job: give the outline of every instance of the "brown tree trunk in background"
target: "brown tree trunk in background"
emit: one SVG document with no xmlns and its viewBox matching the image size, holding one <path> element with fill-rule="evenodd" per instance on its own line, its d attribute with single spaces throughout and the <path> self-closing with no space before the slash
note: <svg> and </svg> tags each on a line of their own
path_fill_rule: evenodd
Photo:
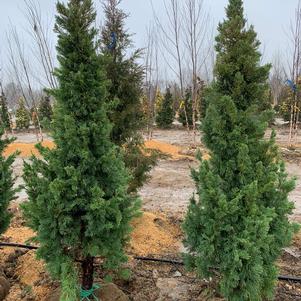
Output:
<svg viewBox="0 0 301 301">
<path fill-rule="evenodd" d="M 82 289 L 86 290 L 90 290 L 92 288 L 94 279 L 94 257 L 88 256 L 83 261 L 81 265 L 82 269 Z"/>
<path fill-rule="evenodd" d="M 293 96 L 291 107 L 290 126 L 288 143 L 290 147 L 297 142 L 298 130 L 298 117 L 299 113 L 298 112 L 300 105 L 300 91 L 299 93 L 300 85 L 300 78 L 301 56 L 301 0 L 299 0 L 298 5 L 296 11 L 294 23 L 291 24 L 291 37 L 293 53 L 292 54 L 291 78 L 296 86 Z"/>
</svg>

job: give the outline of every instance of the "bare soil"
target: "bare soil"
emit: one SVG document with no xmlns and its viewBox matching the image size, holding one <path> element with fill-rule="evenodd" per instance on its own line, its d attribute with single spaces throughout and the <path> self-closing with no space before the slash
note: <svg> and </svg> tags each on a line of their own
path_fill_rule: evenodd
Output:
<svg viewBox="0 0 301 301">
<path fill-rule="evenodd" d="M 150 181 L 141 189 L 140 193 L 143 200 L 143 205 L 146 210 L 169 212 L 182 215 L 185 213 L 190 198 L 193 194 L 195 190 L 195 186 L 190 176 L 191 168 L 197 168 L 199 164 L 197 160 L 195 160 L 194 156 L 196 149 L 200 149 L 203 154 L 208 155 L 206 150 L 200 141 L 201 136 L 199 133 L 196 139 L 197 143 L 195 143 L 192 133 L 189 136 L 185 130 L 156 130 L 153 134 L 153 139 L 160 142 L 169 143 L 173 146 L 178 147 L 179 154 L 184 155 L 184 158 L 172 158 L 165 160 L 161 160 L 157 166 L 152 170 Z M 288 130 L 282 128 L 276 129 L 276 140 L 284 159 L 286 162 L 286 169 L 289 176 L 296 177 L 296 189 L 291 193 L 290 198 L 295 204 L 295 209 L 291 219 L 301 222 L 301 144 L 296 146 L 294 149 L 290 149 L 287 144 L 288 134 Z M 268 129 L 266 137 L 269 137 L 272 131 Z M 301 140 L 300 136 L 297 141 Z"/>
</svg>

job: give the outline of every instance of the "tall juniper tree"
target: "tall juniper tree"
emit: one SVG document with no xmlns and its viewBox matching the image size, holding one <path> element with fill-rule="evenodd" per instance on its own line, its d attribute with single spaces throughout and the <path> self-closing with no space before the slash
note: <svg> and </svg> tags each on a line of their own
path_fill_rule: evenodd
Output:
<svg viewBox="0 0 301 301">
<path fill-rule="evenodd" d="M 78 274 L 82 279 L 82 296 L 93 294 L 94 261 L 95 255 L 103 259 L 103 267 L 111 269 L 118 268 L 126 259 L 123 248 L 129 237 L 131 219 L 137 212 L 138 201 L 127 193 L 128 175 L 118 149 L 111 141 L 110 135 L 112 127 L 107 116 L 108 104 L 107 82 L 103 68 L 102 58 L 97 54 L 96 31 L 93 27 L 95 20 L 95 14 L 91 0 L 69 0 L 67 5 L 58 1 L 55 30 L 58 35 L 58 59 L 60 66 L 55 72 L 59 87 L 51 92 L 56 101 L 53 119 L 52 131 L 56 148 L 50 150 L 39 145 L 38 149 L 43 156 L 43 160 L 33 156 L 31 163 L 25 165 L 24 175 L 29 201 L 24 204 L 24 213 L 29 225 L 36 233 L 35 239 L 39 244 L 38 256 L 44 259 L 51 274 L 60 280 L 62 285 L 61 301 L 77 301 L 79 296 L 78 283 Z"/>
<path fill-rule="evenodd" d="M 187 121 L 190 128 L 193 124 L 193 117 L 192 119 L 193 114 L 192 97 L 192 92 L 190 87 L 188 87 L 185 91 L 185 99 L 181 102 L 179 110 L 179 122 L 181 122 L 183 126 L 187 126 Z"/>
<path fill-rule="evenodd" d="M 101 52 L 107 57 L 106 64 L 106 68 L 107 76 L 110 81 L 110 86 L 109 90 L 110 96 L 110 101 L 115 101 L 115 106 L 109 117 L 113 125 L 112 136 L 113 141 L 124 149 L 124 158 L 126 166 L 131 172 L 132 178 L 129 188 L 129 192 L 134 192 L 141 187 L 147 178 L 147 174 L 156 162 L 156 154 L 150 150 L 146 149 L 143 144 L 143 139 L 139 131 L 145 126 L 145 121 L 141 99 L 143 94 L 142 87 L 144 72 L 143 67 L 137 61 L 141 55 L 141 49 L 133 50 L 132 55 L 130 52 L 133 47 L 133 43 L 130 35 L 125 28 L 125 22 L 128 16 L 123 10 L 119 7 L 121 0 L 105 0 L 103 5 L 105 14 L 105 23 L 102 29 L 101 40 Z"/>
<path fill-rule="evenodd" d="M 27 109 L 23 98 L 20 98 L 18 103 L 18 107 L 16 111 L 16 127 L 21 130 L 24 129 L 28 129 L 30 125 L 30 113 Z"/>
<path fill-rule="evenodd" d="M 175 114 L 173 106 L 173 96 L 171 93 L 170 88 L 167 88 L 164 96 L 161 103 L 159 104 L 158 105 L 157 111 L 156 120 L 157 125 L 161 128 L 169 128 L 172 124 L 174 120 Z"/>
<path fill-rule="evenodd" d="M 279 157 L 274 132 L 267 141 L 264 137 L 268 122 L 272 116 L 270 112 L 262 110 L 266 103 L 267 82 L 270 65 L 260 66 L 259 42 L 253 27 L 247 27 L 243 12 L 243 0 L 230 0 L 226 12 L 228 18 L 218 26 L 219 33 L 216 39 L 217 59 L 215 69 L 216 80 L 211 91 L 209 105 L 202 127 L 204 134 L 203 141 L 212 154 L 210 160 L 202 161 L 199 170 L 192 172 L 197 187 L 198 199 L 192 198 L 184 225 L 186 236 L 185 243 L 188 249 L 187 264 L 202 276 L 211 276 L 214 270 L 219 274 L 220 290 L 227 300 L 236 301 L 257 301 L 272 298 L 277 277 L 275 262 L 281 253 L 282 248 L 290 244 L 296 225 L 289 222 L 288 215 L 292 213 L 293 203 L 288 200 L 288 194 L 294 187 L 294 181 L 288 180 L 283 161 Z"/>
<path fill-rule="evenodd" d="M 39 117 L 44 128 L 50 128 L 50 124 L 52 119 L 53 111 L 50 100 L 50 98 L 48 95 L 44 95 L 46 96 L 43 96 L 40 102 L 38 109 Z"/>
<path fill-rule="evenodd" d="M 3 92 L 1 96 L 0 94 L 0 110 L 1 125 L 5 130 L 9 130 L 11 127 L 10 117 L 9 115 L 7 103 L 7 100 Z"/>
</svg>

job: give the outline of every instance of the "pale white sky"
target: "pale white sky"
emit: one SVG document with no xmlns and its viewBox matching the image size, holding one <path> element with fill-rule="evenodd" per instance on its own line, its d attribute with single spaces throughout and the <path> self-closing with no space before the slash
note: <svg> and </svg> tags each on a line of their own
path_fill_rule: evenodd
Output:
<svg viewBox="0 0 301 301">
<path fill-rule="evenodd" d="M 276 52 L 281 52 L 285 55 L 288 49 L 288 42 L 287 33 L 291 20 L 294 16 L 298 0 L 245 0 L 245 12 L 247 16 L 249 24 L 253 24 L 263 45 L 265 61 L 270 61 Z M 10 22 L 21 32 L 26 30 L 26 20 L 24 16 L 24 0 L 0 0 L 0 62 L 2 66 L 5 66 L 7 58 L 6 32 L 9 26 Z M 134 40 L 137 47 L 145 47 L 145 39 L 146 27 L 152 22 L 153 16 L 150 0 L 122 0 L 122 6 L 126 12 L 130 13 L 127 25 L 130 31 L 135 33 Z M 223 19 L 225 11 L 224 8 L 227 4 L 227 0 L 204 0 L 205 4 L 208 8 L 213 18 L 215 27 Z M 55 6 L 56 0 L 38 0 L 44 15 L 51 25 L 55 12 Z M 163 0 L 152 0 L 155 7 L 159 13 L 163 11 Z M 101 21 L 101 7 L 100 0 L 95 0 L 100 19 Z"/>
</svg>

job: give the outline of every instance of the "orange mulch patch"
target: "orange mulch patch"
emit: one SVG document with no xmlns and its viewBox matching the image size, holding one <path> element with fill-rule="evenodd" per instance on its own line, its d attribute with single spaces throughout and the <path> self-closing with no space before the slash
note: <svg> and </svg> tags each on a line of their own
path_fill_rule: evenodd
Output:
<svg viewBox="0 0 301 301">
<path fill-rule="evenodd" d="M 128 251 L 132 254 L 143 256 L 150 255 L 162 255 L 169 253 L 177 253 L 179 249 L 181 238 L 181 231 L 179 226 L 162 214 L 156 214 L 148 212 L 144 212 L 142 216 L 132 222 L 134 229 Z M 44 261 L 36 259 L 36 252 L 32 250 L 14 259 L 15 269 L 15 275 L 18 280 L 11 289 L 9 294 L 5 300 L 10 301 L 21 300 L 25 299 L 24 295 L 34 298 L 31 300 L 49 300 L 45 298 L 55 290 L 49 280 Z M 6 241 L 23 243 L 34 234 L 28 227 L 19 226 L 15 228 L 11 227 L 3 236 Z M 7 248 L 11 253 L 15 249 Z"/>
<path fill-rule="evenodd" d="M 145 142 L 145 146 L 150 149 L 153 149 L 158 150 L 165 154 L 169 155 L 172 159 L 176 160 L 183 159 L 187 159 L 192 160 L 190 159 L 195 159 L 196 149 L 187 149 L 167 143 L 155 140 L 150 140 Z M 207 152 L 207 151 L 202 150 L 202 158 L 205 160 L 209 160 L 210 156 Z"/>
<path fill-rule="evenodd" d="M 174 159 L 188 158 L 186 157 L 188 156 L 182 155 L 180 153 L 183 149 L 180 147 L 166 143 L 160 141 L 154 140 L 148 140 L 150 141 L 146 141 L 145 144 L 146 148 L 158 150 L 165 154 L 169 155 Z"/>
<path fill-rule="evenodd" d="M 9 145 L 6 149 L 4 153 L 5 156 L 7 156 L 14 153 L 14 152 L 19 151 L 20 153 L 20 155 L 19 156 L 23 158 L 27 158 L 31 156 L 32 154 L 37 155 L 39 155 L 39 153 L 35 146 L 37 144 L 33 143 L 20 143 L 16 142 Z M 46 140 L 42 142 L 42 144 L 43 146 L 51 148 L 54 148 L 54 144 L 53 142 L 49 140 Z"/>
<path fill-rule="evenodd" d="M 11 227 L 4 233 L 3 237 L 7 240 L 11 242 L 23 244 L 28 240 L 34 236 L 34 232 L 29 228 L 24 226 L 21 227 Z"/>
<path fill-rule="evenodd" d="M 131 236 L 130 249 L 131 252 L 137 255 L 144 256 L 152 254 L 164 254 L 168 253 L 177 252 L 179 248 L 179 236 L 181 235 L 181 231 L 179 226 L 171 223 L 163 214 L 156 214 L 148 212 L 144 212 L 142 217 L 136 219 L 132 224 L 134 229 Z"/>
<path fill-rule="evenodd" d="M 20 280 L 22 284 L 29 286 L 33 286 L 35 282 L 39 280 L 41 278 L 40 276 L 44 271 L 45 273 L 45 265 L 43 261 L 39 260 L 36 259 L 35 251 L 30 251 L 18 259 L 18 261 L 16 273 L 19 277 L 19 281 Z"/>
<path fill-rule="evenodd" d="M 132 222 L 133 230 L 131 234 L 131 239 L 129 249 L 130 252 L 136 255 L 160 254 L 171 253 L 178 250 L 181 233 L 181 230 L 179 225 L 172 222 L 163 214 L 159 213 L 143 212 L 143 215 Z M 34 236 L 34 232 L 29 228 L 21 225 L 16 227 L 12 226 L 3 234 L 2 239 L 4 241 L 24 244 L 31 238 Z M 6 248 L 3 250 L 10 252 L 14 249 Z"/>
<path fill-rule="evenodd" d="M 30 228 L 21 226 L 22 227 L 11 227 L 1 236 L 1 240 L 5 242 L 11 242 L 16 243 L 25 244 L 27 240 L 28 240 L 34 236 L 34 233 Z M 2 249 L 1 248 L 0 257 L 0 262 L 5 262 L 5 261 L 10 255 L 14 253 L 14 248 L 6 247 Z"/>
<path fill-rule="evenodd" d="M 183 159 L 189 159 L 194 158 L 194 153 L 190 154 L 186 154 L 184 148 L 167 143 L 155 140 L 145 141 L 145 147 L 151 149 L 158 150 L 164 154 L 169 155 L 172 159 L 176 160 Z M 8 156 L 19 150 L 21 158 L 29 158 L 32 154 L 39 156 L 39 153 L 35 146 L 37 143 L 22 143 L 16 142 L 9 145 L 5 151 L 3 155 Z M 55 146 L 54 142 L 49 140 L 42 141 L 42 145 L 51 149 Z M 209 157 L 206 153 L 202 156 L 206 161 Z"/>
<path fill-rule="evenodd" d="M 182 148 L 166 143 L 154 140 L 150 140 L 145 142 L 145 146 L 150 149 L 153 149 L 161 151 L 161 152 L 171 156 L 174 159 L 187 158 L 187 156 L 185 155 L 181 155 Z M 35 147 L 36 143 L 21 143 L 17 142 L 9 145 L 6 149 L 4 153 L 7 156 L 17 151 L 20 151 L 20 157 L 25 158 L 29 158 L 32 154 L 36 155 L 40 155 L 38 151 Z M 49 140 L 42 141 L 42 145 L 47 147 L 52 148 L 55 146 L 54 142 Z"/>
</svg>

